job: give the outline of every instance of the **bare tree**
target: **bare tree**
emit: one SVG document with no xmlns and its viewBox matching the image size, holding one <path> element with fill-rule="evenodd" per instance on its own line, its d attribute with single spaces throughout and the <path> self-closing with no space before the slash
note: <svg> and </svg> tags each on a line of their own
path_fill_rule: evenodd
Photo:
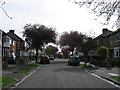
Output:
<svg viewBox="0 0 120 90">
<path fill-rule="evenodd" d="M 13 18 L 9 16 L 7 12 L 3 7 L 3 4 L 4 6 L 6 2 L 5 2 L 2 0 L 0 0 L 0 7 L 4 12 L 9 19 L 11 19 Z"/>
<path fill-rule="evenodd" d="M 115 15 L 115 12 L 117 12 L 117 16 L 116 14 L 117 18 L 117 21 L 116 19 L 115 24 L 116 25 L 120 24 L 119 22 L 120 18 L 120 0 L 69 0 L 72 2 L 80 6 L 80 8 L 84 6 L 85 6 L 90 9 L 91 9 L 91 10 L 96 16 L 96 21 L 99 17 L 104 16 L 105 18 L 105 22 L 102 24 L 106 25 L 109 24 L 110 20 L 113 15 Z"/>
</svg>

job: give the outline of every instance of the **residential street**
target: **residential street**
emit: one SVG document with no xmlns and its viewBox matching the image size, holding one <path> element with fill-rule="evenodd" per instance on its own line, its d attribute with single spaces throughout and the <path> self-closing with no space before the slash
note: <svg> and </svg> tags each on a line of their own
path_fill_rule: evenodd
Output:
<svg viewBox="0 0 120 90">
<path fill-rule="evenodd" d="M 6 90 L 26 89 L 60 89 L 87 89 L 116 90 L 120 90 L 120 0 L 0 0 L 0 6 L 1 10 L 0 13 L 2 17 L 0 20 L 1 21 L 0 26 L 0 89 Z"/>
<path fill-rule="evenodd" d="M 88 73 L 84 71 L 85 70 L 77 66 L 68 66 L 66 61 L 58 59 L 55 59 L 53 62 L 52 60 L 50 64 L 44 64 L 43 66 L 39 66 L 41 67 L 29 77 L 16 87 L 17 88 L 116 88 L 116 87 L 109 83 Z"/>
</svg>

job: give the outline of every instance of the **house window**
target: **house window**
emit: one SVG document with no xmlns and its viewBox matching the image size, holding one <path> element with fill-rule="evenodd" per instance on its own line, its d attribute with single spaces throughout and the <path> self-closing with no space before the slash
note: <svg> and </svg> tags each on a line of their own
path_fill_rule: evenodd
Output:
<svg viewBox="0 0 120 90">
<path fill-rule="evenodd" d="M 9 49 L 5 48 L 4 49 L 4 57 L 9 56 Z"/>
<path fill-rule="evenodd" d="M 120 57 L 120 47 L 116 47 L 115 49 L 114 47 L 114 57 Z"/>
<path fill-rule="evenodd" d="M 7 36 L 5 36 L 5 40 L 3 41 L 8 42 L 10 41 L 10 38 Z"/>
<path fill-rule="evenodd" d="M 119 32 L 116 36 L 117 41 L 120 41 L 120 34 Z"/>
</svg>

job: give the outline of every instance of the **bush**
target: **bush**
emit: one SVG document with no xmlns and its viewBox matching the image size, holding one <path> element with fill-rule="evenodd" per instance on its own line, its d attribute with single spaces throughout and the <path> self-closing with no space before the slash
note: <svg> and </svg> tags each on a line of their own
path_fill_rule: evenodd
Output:
<svg viewBox="0 0 120 90">
<path fill-rule="evenodd" d="M 108 48 L 103 46 L 102 46 L 98 48 L 97 51 L 97 55 L 100 59 L 105 60 L 107 58 L 108 54 Z"/>
<path fill-rule="evenodd" d="M 115 66 L 120 66 L 120 58 L 115 58 L 112 60 L 112 64 Z"/>
<path fill-rule="evenodd" d="M 91 64 L 93 64 L 100 67 L 106 67 L 106 65 L 105 61 L 97 60 L 93 60 L 92 59 Z"/>
</svg>

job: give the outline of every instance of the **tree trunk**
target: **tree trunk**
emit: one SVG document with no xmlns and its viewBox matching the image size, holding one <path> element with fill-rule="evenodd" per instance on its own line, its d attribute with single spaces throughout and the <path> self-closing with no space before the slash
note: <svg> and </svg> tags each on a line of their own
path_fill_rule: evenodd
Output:
<svg viewBox="0 0 120 90">
<path fill-rule="evenodd" d="M 37 62 L 38 56 L 38 49 L 36 49 L 36 63 L 39 63 Z"/>
<path fill-rule="evenodd" d="M 84 68 L 86 66 L 87 62 L 87 58 L 85 58 Z"/>
<path fill-rule="evenodd" d="M 73 50 L 71 51 L 72 53 L 72 57 L 73 55 Z"/>
<path fill-rule="evenodd" d="M 85 53 L 85 59 L 84 68 L 86 66 L 88 59 L 88 53 Z"/>
<path fill-rule="evenodd" d="M 74 48 L 70 51 L 72 52 L 72 57 L 74 53 Z"/>
</svg>

